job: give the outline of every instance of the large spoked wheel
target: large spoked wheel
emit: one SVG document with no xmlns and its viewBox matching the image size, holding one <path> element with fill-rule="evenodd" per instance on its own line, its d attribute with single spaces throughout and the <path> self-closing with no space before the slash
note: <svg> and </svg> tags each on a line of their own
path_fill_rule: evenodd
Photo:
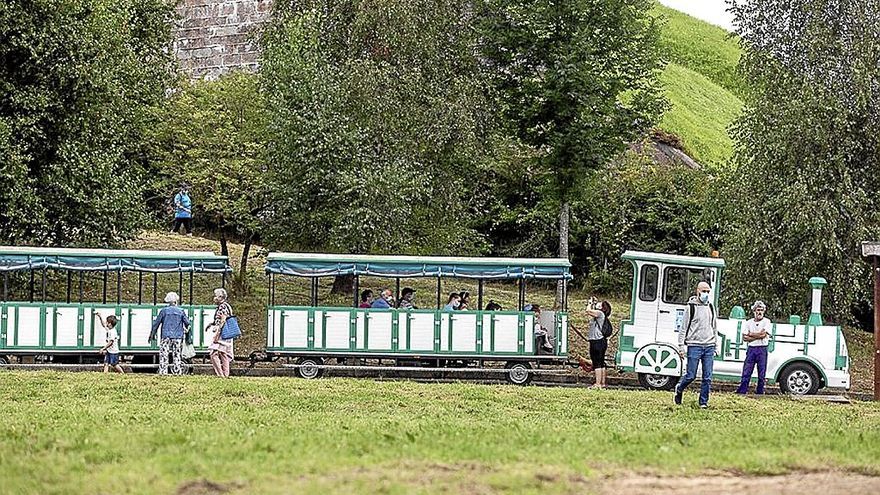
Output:
<svg viewBox="0 0 880 495">
<path fill-rule="evenodd" d="M 0 366 L 7 365 L 10 363 L 9 358 L 6 356 L 4 356 L 0 355 Z"/>
<path fill-rule="evenodd" d="M 531 366 L 528 362 L 508 362 L 506 366 L 507 371 L 506 378 L 509 383 L 517 385 L 526 385 L 530 383 L 532 379 L 532 373 L 530 372 Z"/>
<path fill-rule="evenodd" d="M 655 374 L 639 373 L 638 376 L 639 383 L 645 388 L 651 390 L 662 390 L 667 391 L 673 389 L 679 379 L 673 376 Z"/>
<path fill-rule="evenodd" d="M 300 378 L 309 379 L 314 379 L 318 378 L 322 375 L 323 369 L 319 367 L 323 362 L 322 358 L 300 358 L 297 363 L 301 366 L 296 369 L 296 373 Z"/>
<path fill-rule="evenodd" d="M 805 363 L 793 363 L 785 368 L 782 373 L 779 381 L 780 387 L 783 393 L 795 395 L 814 395 L 818 390 L 820 382 L 818 373 L 813 366 Z"/>
</svg>

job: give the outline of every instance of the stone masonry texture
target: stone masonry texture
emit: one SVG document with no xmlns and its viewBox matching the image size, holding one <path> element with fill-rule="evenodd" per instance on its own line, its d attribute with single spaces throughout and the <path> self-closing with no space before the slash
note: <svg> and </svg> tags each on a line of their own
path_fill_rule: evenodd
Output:
<svg viewBox="0 0 880 495">
<path fill-rule="evenodd" d="M 177 7 L 178 18 L 175 25 L 174 51 L 183 69 L 194 78 L 213 79 L 233 70 L 257 70 L 259 57 L 257 38 L 260 27 L 270 15 L 272 0 L 181 0 Z"/>
</svg>

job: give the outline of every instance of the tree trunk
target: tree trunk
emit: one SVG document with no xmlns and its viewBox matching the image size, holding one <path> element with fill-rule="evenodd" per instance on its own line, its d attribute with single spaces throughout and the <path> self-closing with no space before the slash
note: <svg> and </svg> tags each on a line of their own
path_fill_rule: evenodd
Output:
<svg viewBox="0 0 880 495">
<path fill-rule="evenodd" d="M 221 255 L 224 256 L 228 256 L 229 254 L 227 240 L 224 232 L 221 229 L 220 235 Z"/>
<path fill-rule="evenodd" d="M 339 294 L 352 296 L 354 292 L 354 275 L 339 275 L 334 277 L 334 281 L 331 290 L 331 294 Z"/>
<path fill-rule="evenodd" d="M 253 236 L 249 236 L 245 241 L 243 248 L 240 264 L 239 274 L 238 279 L 238 284 L 242 289 L 247 289 L 248 285 L 247 272 L 247 266 L 250 248 L 252 247 Z"/>
<path fill-rule="evenodd" d="M 570 206 L 568 202 L 563 200 L 560 208 L 559 225 L 559 258 L 569 259 L 569 230 Z M 557 284 L 556 297 L 554 307 L 558 309 L 563 309 L 563 282 L 561 279 Z"/>
</svg>

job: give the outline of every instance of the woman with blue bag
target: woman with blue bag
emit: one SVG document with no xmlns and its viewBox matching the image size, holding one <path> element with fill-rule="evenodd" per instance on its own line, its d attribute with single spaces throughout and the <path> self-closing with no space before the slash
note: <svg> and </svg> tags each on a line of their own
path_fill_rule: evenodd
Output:
<svg viewBox="0 0 880 495">
<path fill-rule="evenodd" d="M 231 307 L 228 303 L 228 295 L 225 289 L 219 288 L 214 290 L 214 301 L 217 306 L 212 325 L 214 333 L 213 343 L 209 346 L 211 362 L 216 375 L 229 378 L 230 374 L 230 364 L 234 357 L 233 341 L 242 335 L 237 319 L 234 315 Z"/>
</svg>

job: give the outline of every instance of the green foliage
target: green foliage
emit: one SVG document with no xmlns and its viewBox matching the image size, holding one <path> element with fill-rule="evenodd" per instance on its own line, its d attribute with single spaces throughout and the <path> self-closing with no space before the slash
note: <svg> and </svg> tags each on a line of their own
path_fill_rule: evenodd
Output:
<svg viewBox="0 0 880 495">
<path fill-rule="evenodd" d="M 703 75 L 675 63 L 669 63 L 660 77 L 671 107 L 664 114 L 659 127 L 680 137 L 685 151 L 697 161 L 711 168 L 720 168 L 727 164 L 733 154 L 733 143 L 729 133 L 729 127 L 742 111 L 742 102 L 735 94 L 716 84 Z"/>
<path fill-rule="evenodd" d="M 163 97 L 173 66 L 169 50 L 173 2 L 162 0 L 10 0 L 0 4 L 0 144 L 0 243 L 16 243 L 108 245 L 130 236 L 142 225 L 144 209 L 142 205 L 143 130 L 150 125 L 148 109 Z"/>
<path fill-rule="evenodd" d="M 676 10 L 655 3 L 653 13 L 661 17 L 663 21 L 660 39 L 660 45 L 664 59 L 703 75 L 714 83 L 739 97 L 744 95 L 745 83 L 737 68 L 742 51 L 737 36 L 719 27 L 695 18 Z"/>
<path fill-rule="evenodd" d="M 628 152 L 620 163 L 607 168 L 591 183 L 584 198 L 574 205 L 577 227 L 571 232 L 576 246 L 572 251 L 573 263 L 588 274 L 587 281 L 591 288 L 606 293 L 624 293 L 629 289 L 632 276 L 631 266 L 620 258 L 626 249 L 703 256 L 707 256 L 719 243 L 719 232 L 709 221 L 703 207 L 710 200 L 712 191 L 712 177 L 704 171 L 677 165 L 669 166 L 655 164 L 647 157 L 634 152 Z"/>
<path fill-rule="evenodd" d="M 264 53 L 262 71 L 271 114 L 273 207 L 269 240 L 276 246 L 355 252 L 474 253 L 484 250 L 484 240 L 470 227 L 469 176 L 478 167 L 487 115 L 473 48 L 474 41 L 465 4 L 454 0 L 396 0 L 331 2 L 316 0 L 275 4 L 274 16 L 263 36 Z"/>
<path fill-rule="evenodd" d="M 731 174 L 725 194 L 730 230 L 726 238 L 730 271 L 728 295 L 742 302 L 759 297 L 769 303 L 771 312 L 777 316 L 808 312 L 807 279 L 816 274 L 829 280 L 823 307 L 825 316 L 837 321 L 866 320 L 871 280 L 869 268 L 860 257 L 860 241 L 876 239 L 880 233 L 877 196 L 880 161 L 880 108 L 876 89 L 880 83 L 880 54 L 874 41 L 880 32 L 880 9 L 875 2 L 798 1 L 758 0 L 737 6 L 736 15 L 744 31 L 743 73 L 748 75 L 750 89 L 744 114 L 734 127 L 736 168 Z"/>
<path fill-rule="evenodd" d="M 728 394 L 713 395 L 709 413 L 696 408 L 696 392 L 687 393 L 683 407 L 672 409 L 669 393 L 617 390 L 586 392 L 579 388 L 518 387 L 462 383 L 432 384 L 354 379 L 301 380 L 281 377 L 222 380 L 210 376 L 172 377 L 86 373 L 6 372 L 0 384 L 0 470 L 4 491 L 12 493 L 86 493 L 98 486 L 116 486 L 119 493 L 266 493 L 369 493 L 380 485 L 387 493 L 571 493 L 574 483 L 584 493 L 594 492 L 606 474 L 634 471 L 684 475 L 722 471 L 762 475 L 815 470 L 878 474 L 880 431 L 876 426 L 880 408 L 875 402 L 857 402 L 846 406 L 768 396 L 760 401 Z M 761 425 L 757 428 L 742 428 L 745 412 Z"/>
<path fill-rule="evenodd" d="M 487 75 L 497 93 L 500 113 L 509 122 L 517 137 L 540 153 L 540 163 L 549 170 L 552 190 L 562 202 L 570 200 L 579 181 L 617 156 L 627 144 L 641 137 L 659 118 L 663 104 L 658 78 L 660 62 L 657 46 L 659 28 L 654 18 L 647 14 L 653 4 L 648 0 L 565 0 L 558 2 L 527 0 L 486 0 L 479 4 L 480 30 L 483 37 L 482 49 Z"/>
</svg>

